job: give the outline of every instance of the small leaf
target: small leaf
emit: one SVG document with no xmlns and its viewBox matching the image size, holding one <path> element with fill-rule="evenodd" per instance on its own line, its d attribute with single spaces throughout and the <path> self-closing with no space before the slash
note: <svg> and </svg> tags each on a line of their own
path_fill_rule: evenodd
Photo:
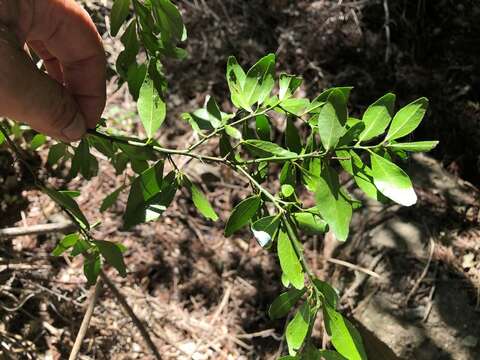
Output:
<svg viewBox="0 0 480 360">
<path fill-rule="evenodd" d="M 218 216 L 210 204 L 210 203 L 201 190 L 195 185 L 190 183 L 189 188 L 191 192 L 193 202 L 198 211 L 204 216 L 208 219 L 210 219 L 214 221 L 218 221 Z"/>
<path fill-rule="evenodd" d="M 405 136 L 409 134 L 418 127 L 424 116 L 428 106 L 428 99 L 424 98 L 419 98 L 401 109 L 397 112 L 393 119 L 386 137 L 385 141 L 394 140 Z"/>
<path fill-rule="evenodd" d="M 247 147 L 257 154 L 262 157 L 276 156 L 281 157 L 296 157 L 297 155 L 296 153 L 289 151 L 274 143 L 266 141 L 250 139 L 251 140 L 246 140 L 241 144 L 247 145 Z"/>
<path fill-rule="evenodd" d="M 266 141 L 270 141 L 271 139 L 271 126 L 268 118 L 266 115 L 262 114 L 255 117 L 255 121 L 256 125 L 255 129 L 257 134 L 260 139 Z"/>
<path fill-rule="evenodd" d="M 242 134 L 238 129 L 234 127 L 229 125 L 225 125 L 225 133 L 231 137 L 238 140 L 242 140 Z"/>
<path fill-rule="evenodd" d="M 112 242 L 100 240 L 96 240 L 95 243 L 97 245 L 98 249 L 101 254 L 105 259 L 107 263 L 114 267 L 119 273 L 122 277 L 126 277 L 126 267 L 124 261 L 122 252 L 118 244 Z"/>
<path fill-rule="evenodd" d="M 379 99 L 370 106 L 368 107 L 363 116 L 363 120 L 365 128 L 359 137 L 359 142 L 367 141 L 384 133 L 391 120 L 394 113 L 395 98 L 395 94 L 388 93 Z"/>
<path fill-rule="evenodd" d="M 320 135 L 321 141 L 326 151 L 328 151 L 336 147 L 340 138 L 344 135 L 346 131 L 345 127 L 348 116 L 346 100 L 344 96 L 340 90 L 333 90 L 329 95 L 325 104 L 321 109 L 318 115 L 318 131 Z"/>
<path fill-rule="evenodd" d="M 332 344 L 339 353 L 350 360 L 366 360 L 367 358 L 360 335 L 353 325 L 338 312 L 333 309 L 330 305 L 324 303 L 324 319 L 327 332 L 331 337 Z"/>
<path fill-rule="evenodd" d="M 290 150 L 298 154 L 300 154 L 302 150 L 302 145 L 300 137 L 299 132 L 295 125 L 290 117 L 288 117 L 287 120 L 287 124 L 285 132 L 285 139 L 286 147 Z"/>
<path fill-rule="evenodd" d="M 255 215 L 261 203 L 261 198 L 258 196 L 254 196 L 247 198 L 238 204 L 233 210 L 227 222 L 225 229 L 225 237 L 231 236 L 235 232 L 240 229 L 244 226 L 248 224 L 249 220 Z"/>
<path fill-rule="evenodd" d="M 321 350 L 320 352 L 319 350 L 319 355 L 325 360 L 349 360 L 341 355 L 335 351 L 329 350 Z"/>
<path fill-rule="evenodd" d="M 112 8 L 110 16 L 111 32 L 112 36 L 116 36 L 121 26 L 126 19 L 129 13 L 130 0 L 115 0 Z"/>
<path fill-rule="evenodd" d="M 56 247 L 52 252 L 52 256 L 59 256 L 61 255 L 67 250 L 75 245 L 79 239 L 79 235 L 77 233 L 73 233 L 73 234 L 66 235 L 59 243 Z"/>
<path fill-rule="evenodd" d="M 329 305 L 334 309 L 335 309 L 339 301 L 339 296 L 335 289 L 329 284 L 319 279 L 314 279 L 314 281 L 313 282 L 316 288 L 323 296 L 328 305 Z"/>
<path fill-rule="evenodd" d="M 209 97 L 206 104 L 206 109 L 209 115 L 209 120 L 214 128 L 218 127 L 223 123 L 222 119 L 222 115 L 220 110 L 214 98 L 213 97 Z"/>
<path fill-rule="evenodd" d="M 47 160 L 48 164 L 51 166 L 55 165 L 66 153 L 66 145 L 63 143 L 58 143 L 51 146 L 49 152 Z"/>
<path fill-rule="evenodd" d="M 409 177 L 401 168 L 389 161 L 378 155 L 371 153 L 372 174 L 375 185 L 380 192 L 397 203 L 406 206 L 410 206 L 416 203 L 417 199 L 413 186 Z"/>
<path fill-rule="evenodd" d="M 172 38 L 175 42 L 182 41 L 185 37 L 185 31 L 181 14 L 175 5 L 169 0 L 151 0 L 152 3 L 155 16 L 160 25 L 163 34 L 167 39 Z"/>
<path fill-rule="evenodd" d="M 140 90 L 137 106 L 141 121 L 145 129 L 147 135 L 149 139 L 153 138 L 156 132 L 160 127 L 164 121 L 166 116 L 166 104 L 161 98 L 155 86 L 153 81 L 148 74 L 147 74 Z"/>
<path fill-rule="evenodd" d="M 244 71 L 237 61 L 234 56 L 230 56 L 227 63 L 227 71 L 226 75 L 231 96 L 232 103 L 238 108 L 241 108 L 245 102 L 243 98 L 243 87 L 246 79 L 246 75 Z M 246 110 L 251 110 L 250 108 Z"/>
<path fill-rule="evenodd" d="M 308 234 L 324 234 L 327 230 L 327 224 L 321 217 L 310 212 L 298 212 L 292 214 L 300 229 L 304 231 Z"/>
<path fill-rule="evenodd" d="M 295 115 L 300 116 L 303 114 L 310 104 L 309 100 L 304 98 L 289 98 L 282 101 L 281 106 L 282 112 L 284 112 L 283 110 Z M 274 109 L 277 110 L 278 108 Z"/>
<path fill-rule="evenodd" d="M 277 242 L 277 250 L 278 256 L 282 270 L 292 285 L 296 288 L 300 290 L 304 288 L 304 276 L 301 264 L 295 251 L 293 246 L 292 241 L 286 233 L 280 230 Z"/>
<path fill-rule="evenodd" d="M 296 313 L 294 317 L 287 326 L 286 331 L 286 339 L 290 355 L 295 356 L 297 352 L 302 346 L 308 332 L 310 324 L 310 319 L 311 311 L 307 301 L 305 302 Z"/>
<path fill-rule="evenodd" d="M 280 183 L 281 185 L 288 184 L 294 186 L 296 183 L 296 167 L 293 166 L 291 162 L 285 162 L 280 173 Z"/>
<path fill-rule="evenodd" d="M 275 54 L 269 54 L 262 58 L 247 72 L 244 86 L 243 87 L 242 96 L 246 102 L 244 107 L 246 110 L 256 103 L 261 104 L 270 94 L 274 86 L 275 64 Z"/>
<path fill-rule="evenodd" d="M 438 145 L 439 141 L 417 141 L 419 142 L 401 143 L 393 143 L 388 145 L 387 147 L 390 148 L 394 150 L 402 150 L 412 152 L 427 152 L 433 149 Z"/>
<path fill-rule="evenodd" d="M 293 93 L 299 88 L 302 83 L 303 79 L 300 77 L 292 75 L 284 74 L 285 73 L 281 74 L 280 73 L 279 84 L 279 100 L 283 100 L 293 95 Z"/>
<path fill-rule="evenodd" d="M 119 195 L 126 187 L 124 184 L 117 189 L 106 197 L 103 200 L 100 208 L 100 212 L 102 212 L 102 213 L 112 206 L 117 200 Z"/>
<path fill-rule="evenodd" d="M 349 231 L 349 226 L 352 215 L 352 207 L 345 194 L 341 191 L 337 173 L 330 167 L 327 166 L 323 168 L 321 175 L 317 180 L 317 186 L 316 195 L 317 207 L 323 219 L 328 223 L 329 227 L 333 232 L 338 240 L 342 241 L 346 241 Z"/>
<path fill-rule="evenodd" d="M 353 88 L 351 87 L 334 87 L 336 88 L 331 88 L 324 91 L 312 101 L 310 105 L 302 115 L 305 115 L 306 113 L 317 114 L 319 113 L 322 106 L 327 102 L 328 98 L 333 91 L 335 90 L 340 91 L 343 95 L 346 101 L 348 100 L 350 93 Z"/>
<path fill-rule="evenodd" d="M 256 221 L 252 224 L 251 229 L 257 241 L 261 247 L 266 248 L 271 244 L 272 240 L 276 233 L 279 225 L 279 216 L 268 216 L 260 219 Z"/>
<path fill-rule="evenodd" d="M 95 256 L 89 256 L 85 258 L 84 265 L 84 275 L 86 276 L 88 283 L 89 286 L 95 285 L 96 282 L 99 274 L 101 270 L 101 262 L 100 258 L 98 254 L 93 255 Z"/>
<path fill-rule="evenodd" d="M 287 198 L 291 196 L 295 193 L 295 190 L 292 185 L 288 184 L 285 184 L 281 185 L 281 191 L 283 196 Z"/>
<path fill-rule="evenodd" d="M 276 298 L 270 306 L 268 311 L 270 319 L 275 320 L 285 317 L 289 312 L 294 305 L 298 302 L 303 295 L 307 289 L 299 290 L 295 289 L 291 289 L 283 293 Z"/>
<path fill-rule="evenodd" d="M 73 199 L 67 195 L 62 193 L 55 190 L 44 187 L 42 187 L 42 191 L 45 193 L 54 201 L 59 205 L 68 211 L 84 228 L 89 229 L 89 224 L 87 220 L 77 204 L 74 199 Z"/>
<path fill-rule="evenodd" d="M 78 239 L 78 240 L 73 247 L 73 248 L 70 254 L 71 257 L 74 257 L 80 254 L 85 254 L 91 247 L 90 243 L 85 240 L 81 238 Z"/>
<path fill-rule="evenodd" d="M 31 141 L 30 146 L 31 149 L 34 150 L 38 149 L 41 146 L 46 143 L 46 136 L 42 134 L 36 134 Z"/>
</svg>

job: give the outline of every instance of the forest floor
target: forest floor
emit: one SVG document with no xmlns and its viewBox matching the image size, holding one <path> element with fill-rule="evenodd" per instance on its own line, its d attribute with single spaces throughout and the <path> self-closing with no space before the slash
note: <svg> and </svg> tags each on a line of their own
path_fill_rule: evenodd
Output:
<svg viewBox="0 0 480 360">
<path fill-rule="evenodd" d="M 207 94 L 213 95 L 224 108 L 228 105 L 224 71 L 227 55 L 235 55 L 242 64 L 250 64 L 269 51 L 277 54 L 279 70 L 304 76 L 301 92 L 311 97 L 330 85 L 353 85 L 351 113 L 358 113 L 386 91 L 396 92 L 400 106 L 422 95 L 430 99 L 431 107 L 415 139 L 440 139 L 440 145 L 432 154 L 413 157 L 407 164 L 420 201 L 413 207 L 382 206 L 368 202 L 353 218 L 351 239 L 344 245 L 318 236 L 304 238 L 306 254 L 316 273 L 340 289 L 342 311 L 358 324 L 370 349 L 370 360 L 406 359 L 419 360 L 472 360 L 480 358 L 480 141 L 480 58 L 480 6 L 474 1 L 329 1 L 264 0 L 258 1 L 179 0 L 189 33 L 187 49 L 190 55 L 187 61 L 166 63 L 169 80 L 169 114 L 159 141 L 165 146 L 182 147 L 195 139 L 179 114 L 201 107 Z M 128 276 L 124 280 L 109 270 L 112 279 L 147 328 L 163 359 L 275 359 L 286 350 L 281 335 L 286 322 L 270 320 L 265 311 L 281 289 L 280 272 L 274 256 L 259 247 L 248 230 L 226 240 L 222 228 L 232 207 L 248 193 L 244 184 L 225 170 L 192 161 L 184 170 L 194 179 L 201 181 L 222 221 L 211 223 L 198 216 L 187 194 L 179 192 L 174 203 L 158 221 L 123 232 L 121 218 L 127 195 L 123 194 L 115 206 L 103 214 L 97 211 L 103 199 L 123 182 L 106 161 L 100 161 L 99 176 L 88 182 L 81 178 L 66 180 L 65 170 L 44 168 L 48 147 L 42 147 L 36 160 L 40 173 L 49 174 L 52 186 L 81 191 L 78 201 L 88 218 L 102 220 L 95 237 L 121 242 L 127 247 Z M 67 359 L 85 310 L 87 294 L 81 261 L 49 256 L 61 235 L 52 234 L 0 240 L 0 359 Z M 82 349 L 82 359 L 153 359 L 141 335 L 108 289 L 103 289 Z M 27 171 L 14 163 L 6 148 L 0 148 L 1 228 L 64 221 L 54 203 L 35 189 Z M 109 96 L 105 116 L 114 125 L 140 133 L 134 104 L 124 86 L 117 90 L 116 78 L 109 79 Z M 85 0 L 85 5 L 102 32 L 111 67 L 122 46 L 108 35 L 105 21 L 107 1 Z M 315 340 L 322 344 L 322 328 L 315 331 Z M 359 267 L 372 270 L 377 276 L 366 275 Z"/>
</svg>

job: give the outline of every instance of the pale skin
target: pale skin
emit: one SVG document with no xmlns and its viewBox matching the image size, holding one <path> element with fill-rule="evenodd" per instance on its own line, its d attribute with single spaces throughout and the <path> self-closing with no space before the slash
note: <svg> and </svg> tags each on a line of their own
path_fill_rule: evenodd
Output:
<svg viewBox="0 0 480 360">
<path fill-rule="evenodd" d="M 106 60 L 101 38 L 88 14 L 73 0 L 0 0 L 0 117 L 6 117 L 30 125 L 33 129 L 58 139 L 69 142 L 81 139 L 88 128 L 94 128 L 99 121 L 105 105 L 106 69 Z M 26 45 L 43 60 L 47 73 L 37 69 L 25 49 Z"/>
</svg>

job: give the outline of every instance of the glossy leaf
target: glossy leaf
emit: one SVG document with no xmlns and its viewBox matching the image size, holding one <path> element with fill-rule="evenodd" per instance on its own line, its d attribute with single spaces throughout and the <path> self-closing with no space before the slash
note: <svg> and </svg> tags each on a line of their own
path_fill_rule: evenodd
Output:
<svg viewBox="0 0 480 360">
<path fill-rule="evenodd" d="M 68 211 L 75 219 L 79 221 L 84 228 L 89 229 L 89 224 L 87 220 L 77 204 L 74 199 L 67 195 L 62 193 L 55 190 L 44 187 L 42 187 L 42 191 L 46 194 L 59 205 Z"/>
<path fill-rule="evenodd" d="M 318 114 L 323 106 L 327 101 L 330 95 L 334 90 L 338 91 L 342 93 L 346 101 L 348 100 L 352 87 L 336 87 L 328 89 L 324 91 L 314 99 L 304 113 Z"/>
<path fill-rule="evenodd" d="M 226 75 L 229 88 L 231 96 L 232 103 L 238 108 L 242 107 L 244 103 L 243 95 L 242 93 L 246 78 L 246 74 L 235 58 L 236 57 L 230 56 L 227 63 L 227 71 Z"/>
<path fill-rule="evenodd" d="M 268 313 L 270 318 L 273 320 L 279 319 L 287 316 L 291 309 L 298 301 L 302 297 L 306 290 L 304 288 L 303 290 L 291 289 L 279 295 L 273 302 L 269 308 Z"/>
<path fill-rule="evenodd" d="M 145 171 L 134 179 L 132 183 L 129 195 L 127 202 L 127 206 L 124 215 L 124 224 L 127 229 L 142 222 L 146 221 L 147 217 L 147 213 L 148 201 L 161 192 L 162 186 L 163 166 L 163 162 L 157 162 L 155 165 Z"/>
<path fill-rule="evenodd" d="M 422 120 L 428 107 L 428 99 L 424 98 L 419 98 L 401 109 L 397 112 L 393 119 L 386 137 L 385 140 L 386 141 L 394 140 L 405 136 L 409 134 L 418 127 Z"/>
<path fill-rule="evenodd" d="M 433 149 L 437 146 L 439 142 L 437 141 L 417 141 L 419 142 L 401 143 L 396 143 L 390 144 L 389 143 L 388 148 L 395 150 L 402 150 L 410 152 L 427 152 Z"/>
<path fill-rule="evenodd" d="M 304 275 L 302 267 L 298 257 L 295 251 L 293 246 L 292 241 L 289 237 L 284 231 L 280 231 L 277 242 L 277 252 L 281 268 L 283 272 L 290 282 L 294 287 L 300 290 L 304 288 Z"/>
<path fill-rule="evenodd" d="M 63 143 L 58 143 L 51 146 L 48 154 L 47 161 L 50 166 L 52 166 L 56 164 L 61 158 L 65 156 L 66 152 L 66 145 Z"/>
<path fill-rule="evenodd" d="M 189 188 L 191 192 L 193 202 L 198 211 L 206 218 L 214 221 L 218 221 L 218 216 L 212 207 L 210 203 L 201 190 L 194 184 L 189 184 Z"/>
<path fill-rule="evenodd" d="M 256 221 L 252 224 L 251 229 L 257 241 L 261 247 L 268 247 L 271 243 L 276 233 L 279 226 L 279 217 L 275 215 L 276 216 L 267 216 L 260 219 Z"/>
<path fill-rule="evenodd" d="M 325 166 L 322 171 L 321 176 L 317 179 L 316 200 L 318 209 L 323 219 L 328 223 L 330 230 L 332 230 L 338 240 L 342 241 L 346 241 L 349 231 L 349 226 L 352 215 L 352 207 L 350 203 L 343 192 L 341 191 L 337 174 L 332 168 Z"/>
<path fill-rule="evenodd" d="M 269 96 L 274 86 L 275 80 L 274 78 L 275 74 L 275 54 L 269 54 L 262 58 L 247 72 L 244 86 L 242 91 L 242 95 L 248 107 L 258 102 L 260 105 Z"/>
<path fill-rule="evenodd" d="M 346 130 L 345 127 L 348 116 L 346 100 L 341 91 L 336 89 L 331 91 L 324 106 L 321 109 L 318 115 L 318 130 L 323 147 L 328 151 L 336 147 L 341 137 L 345 134 Z"/>
<path fill-rule="evenodd" d="M 120 193 L 125 189 L 125 185 L 123 185 L 121 186 L 113 192 L 107 196 L 106 196 L 102 202 L 100 209 L 100 212 L 104 212 L 105 211 L 113 205 L 117 200 Z"/>
<path fill-rule="evenodd" d="M 30 146 L 31 149 L 34 150 L 38 149 L 41 146 L 46 143 L 46 136 L 42 134 L 36 134 L 31 141 Z"/>
<path fill-rule="evenodd" d="M 241 201 L 233 210 L 227 222 L 225 229 L 225 236 L 231 236 L 235 232 L 247 225 L 250 220 L 256 213 L 260 206 L 261 202 L 261 198 L 258 196 L 252 196 Z"/>
<path fill-rule="evenodd" d="M 339 353 L 350 360 L 366 360 L 367 358 L 360 335 L 353 325 L 338 312 L 327 304 L 324 304 L 324 319 L 327 332 L 331 337 L 332 344 Z"/>
<path fill-rule="evenodd" d="M 129 13 L 130 0 L 115 0 L 112 7 L 110 15 L 110 20 L 111 32 L 112 36 L 116 36 L 121 26 L 126 19 Z"/>
<path fill-rule="evenodd" d="M 374 180 L 374 184 L 381 193 L 399 204 L 406 206 L 410 206 L 416 203 L 417 198 L 410 179 L 406 173 L 399 167 L 393 163 L 378 155 L 371 152 L 371 157 L 372 175 Z"/>
<path fill-rule="evenodd" d="M 279 80 L 279 100 L 283 100 L 293 95 L 293 93 L 299 88 L 302 83 L 303 79 L 300 77 L 292 75 L 284 74 L 284 73 L 280 75 Z"/>
<path fill-rule="evenodd" d="M 251 139 L 243 141 L 243 144 L 248 145 L 246 146 L 260 156 L 263 157 L 275 156 L 280 157 L 293 157 L 297 156 L 297 154 L 288 150 L 287 150 L 276 144 L 268 141 Z"/>
<path fill-rule="evenodd" d="M 391 120 L 394 113 L 395 99 L 395 94 L 388 93 L 369 106 L 363 116 L 363 120 L 365 128 L 359 137 L 359 142 L 367 141 L 384 133 Z"/>
<path fill-rule="evenodd" d="M 137 107 L 141 121 L 145 129 L 148 138 L 153 138 L 156 132 L 160 127 L 165 119 L 166 115 L 166 104 L 161 98 L 152 80 L 148 74 L 143 83 L 139 93 L 139 98 L 137 103 Z"/>
<path fill-rule="evenodd" d="M 123 278 L 126 276 L 126 267 L 123 259 L 123 255 L 121 250 L 118 244 L 108 241 L 98 240 L 95 243 L 99 251 L 106 261 L 109 264 L 115 268 Z"/>
<path fill-rule="evenodd" d="M 309 329 L 311 312 L 309 307 L 308 302 L 305 302 L 296 313 L 293 319 L 288 324 L 285 332 L 289 353 L 292 356 L 296 355 L 296 354 L 303 344 Z"/>
<path fill-rule="evenodd" d="M 260 139 L 266 141 L 270 141 L 271 139 L 271 126 L 268 117 L 265 115 L 259 115 L 255 117 L 255 129 L 257 134 Z"/>
<path fill-rule="evenodd" d="M 76 244 L 79 239 L 79 235 L 76 233 L 72 233 L 74 234 L 69 234 L 64 237 L 55 248 L 52 252 L 52 256 L 58 256 L 62 255 L 65 251 L 71 248 Z"/>
<path fill-rule="evenodd" d="M 292 151 L 298 154 L 300 154 L 302 150 L 302 145 L 298 129 L 296 127 L 293 121 L 289 116 L 287 119 L 287 123 L 285 133 L 285 143 L 287 148 Z"/>
<path fill-rule="evenodd" d="M 98 254 L 94 254 L 96 255 L 89 256 L 85 258 L 84 265 L 84 275 L 86 276 L 88 283 L 89 286 L 95 285 L 96 282 L 99 274 L 101 270 L 101 260 Z"/>
<path fill-rule="evenodd" d="M 292 214 L 296 222 L 301 230 L 308 234 L 324 234 L 327 230 L 327 224 L 321 217 L 310 212 L 298 212 Z"/>
</svg>

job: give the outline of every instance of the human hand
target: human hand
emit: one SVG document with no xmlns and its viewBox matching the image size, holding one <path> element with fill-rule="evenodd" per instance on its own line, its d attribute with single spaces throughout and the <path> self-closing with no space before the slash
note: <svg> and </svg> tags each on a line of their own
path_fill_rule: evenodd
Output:
<svg viewBox="0 0 480 360">
<path fill-rule="evenodd" d="M 0 0 L 0 115 L 29 124 L 35 130 L 68 142 L 80 139 L 85 133 L 87 128 L 94 128 L 98 122 L 105 106 L 106 66 L 105 55 L 100 36 L 88 14 L 73 0 Z M 38 69 L 24 50 L 25 43 L 44 61 L 48 75 Z"/>
</svg>

